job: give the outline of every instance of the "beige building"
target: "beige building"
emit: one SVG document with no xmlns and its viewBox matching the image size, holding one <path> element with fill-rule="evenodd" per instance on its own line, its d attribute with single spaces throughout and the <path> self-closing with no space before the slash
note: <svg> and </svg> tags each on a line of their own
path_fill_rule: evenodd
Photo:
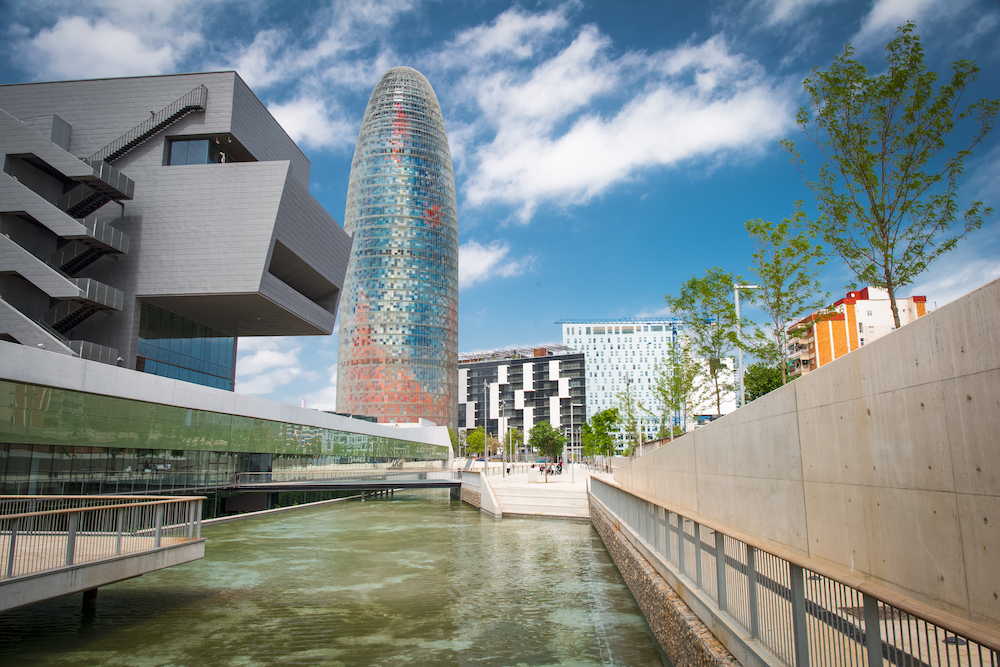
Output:
<svg viewBox="0 0 1000 667">
<path fill-rule="evenodd" d="M 861 290 L 848 292 L 845 297 L 834 303 L 828 313 L 814 313 L 788 327 L 790 372 L 793 377 L 803 375 L 887 334 L 895 329 L 890 300 L 886 290 L 869 286 Z M 926 314 L 926 296 L 912 296 L 905 299 L 897 298 L 897 306 L 901 325 L 905 325 Z M 797 332 L 798 336 L 792 336 L 792 332 Z"/>
</svg>

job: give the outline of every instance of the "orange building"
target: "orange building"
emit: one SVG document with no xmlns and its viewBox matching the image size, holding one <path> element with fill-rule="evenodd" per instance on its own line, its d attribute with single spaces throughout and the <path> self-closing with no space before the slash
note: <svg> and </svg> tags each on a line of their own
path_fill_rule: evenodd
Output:
<svg viewBox="0 0 1000 667">
<path fill-rule="evenodd" d="M 793 377 L 803 375 L 891 332 L 895 325 L 887 290 L 869 286 L 861 290 L 849 292 L 846 296 L 833 304 L 827 312 L 817 312 L 788 327 L 790 373 Z M 912 296 L 906 299 L 896 298 L 901 326 L 909 323 L 926 314 L 926 296 Z"/>
</svg>

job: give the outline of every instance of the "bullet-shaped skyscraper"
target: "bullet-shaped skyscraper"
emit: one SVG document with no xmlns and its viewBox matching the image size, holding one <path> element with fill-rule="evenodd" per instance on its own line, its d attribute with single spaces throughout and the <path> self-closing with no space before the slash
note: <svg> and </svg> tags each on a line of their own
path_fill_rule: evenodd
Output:
<svg viewBox="0 0 1000 667">
<path fill-rule="evenodd" d="M 408 423 L 424 418 L 441 425 L 455 426 L 457 403 L 458 234 L 453 168 L 441 109 L 431 85 L 423 75 L 408 66 L 390 69 L 375 86 L 364 115 L 352 163 L 343 228 L 353 236 L 353 246 L 341 299 L 337 391 L 337 411 L 377 417 L 379 422 Z"/>
</svg>

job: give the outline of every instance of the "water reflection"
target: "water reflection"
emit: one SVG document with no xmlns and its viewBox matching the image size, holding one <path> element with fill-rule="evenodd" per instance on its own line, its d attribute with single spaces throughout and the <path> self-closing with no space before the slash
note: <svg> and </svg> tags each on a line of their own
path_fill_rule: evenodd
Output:
<svg viewBox="0 0 1000 667">
<path fill-rule="evenodd" d="M 206 559 L 100 589 L 95 613 L 85 619 L 79 595 L 0 615 L 0 663 L 23 665 L 395 665 L 399 664 L 554 665 L 668 665 L 594 530 L 586 523 L 507 519 L 497 522 L 435 490 L 395 495 L 394 499 L 347 503 L 204 528 L 209 544 Z"/>
</svg>

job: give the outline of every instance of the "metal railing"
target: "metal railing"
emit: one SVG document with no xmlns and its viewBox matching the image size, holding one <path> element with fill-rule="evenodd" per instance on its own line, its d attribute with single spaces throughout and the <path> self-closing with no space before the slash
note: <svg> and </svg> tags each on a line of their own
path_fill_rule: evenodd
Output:
<svg viewBox="0 0 1000 667">
<path fill-rule="evenodd" d="M 592 476 L 591 494 L 644 542 L 647 548 L 690 582 L 694 594 L 730 618 L 752 638 L 764 645 L 779 661 L 792 667 L 833 666 L 868 667 L 997 667 L 1000 663 L 1000 646 L 987 633 L 931 621 L 917 612 L 918 603 L 911 608 L 896 606 L 862 590 L 700 524 L 687 517 L 636 496 Z"/>
<path fill-rule="evenodd" d="M 438 467 L 425 469 L 394 469 L 362 470 L 322 470 L 280 469 L 268 472 L 247 472 L 235 473 L 235 485 L 300 482 L 357 482 L 380 481 L 398 481 L 458 479 L 456 470 Z"/>
<path fill-rule="evenodd" d="M 105 161 L 110 163 L 189 112 L 204 110 L 206 106 L 208 91 L 203 84 L 195 88 L 168 106 L 148 118 L 128 132 L 87 158 L 87 162 L 92 164 Z"/>
<path fill-rule="evenodd" d="M 6 580 L 124 555 L 137 553 L 200 539 L 202 496 L 169 498 L 88 496 L 0 496 L 0 580 Z"/>
</svg>

